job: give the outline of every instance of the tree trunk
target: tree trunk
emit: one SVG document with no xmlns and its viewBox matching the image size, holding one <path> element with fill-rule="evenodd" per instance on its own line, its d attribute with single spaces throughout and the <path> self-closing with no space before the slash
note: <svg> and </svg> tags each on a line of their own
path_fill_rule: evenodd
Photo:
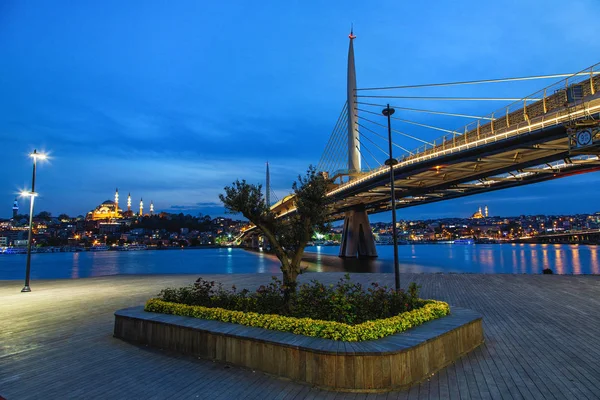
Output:
<svg viewBox="0 0 600 400">
<path fill-rule="evenodd" d="M 284 294 L 284 298 L 285 308 L 289 310 L 291 298 L 295 294 L 297 285 L 297 281 L 298 271 L 293 265 L 289 265 L 288 268 L 283 268 L 283 264 L 281 269 L 283 273 Z"/>
</svg>

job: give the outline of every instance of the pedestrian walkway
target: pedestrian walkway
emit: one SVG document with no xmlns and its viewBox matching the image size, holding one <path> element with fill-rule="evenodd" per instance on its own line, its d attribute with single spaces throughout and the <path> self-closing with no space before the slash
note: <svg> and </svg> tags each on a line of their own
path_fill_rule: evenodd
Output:
<svg viewBox="0 0 600 400">
<path fill-rule="evenodd" d="M 140 304 L 166 286 L 179 286 L 193 282 L 197 275 L 114 276 L 71 280 L 33 281 L 31 293 L 20 293 L 22 282 L 0 280 L 0 396 L 10 400 L 33 399 L 171 399 L 300 399 L 309 398 L 342 399 L 600 399 L 600 276 L 432 274 L 403 274 L 402 281 L 404 288 L 413 280 L 422 286 L 422 297 L 448 301 L 452 305 L 474 309 L 482 314 L 486 341 L 484 345 L 423 383 L 407 391 L 376 394 L 339 393 L 322 391 L 297 383 L 271 377 L 257 372 L 135 346 L 112 337 L 113 313 L 117 309 Z M 268 274 L 214 275 L 204 277 L 242 288 L 254 288 L 271 280 Z M 372 281 L 393 286 L 393 274 L 354 274 L 353 278 L 365 283 Z M 301 276 L 301 280 L 318 279 L 332 284 L 341 277 L 341 273 L 309 273 Z"/>
</svg>

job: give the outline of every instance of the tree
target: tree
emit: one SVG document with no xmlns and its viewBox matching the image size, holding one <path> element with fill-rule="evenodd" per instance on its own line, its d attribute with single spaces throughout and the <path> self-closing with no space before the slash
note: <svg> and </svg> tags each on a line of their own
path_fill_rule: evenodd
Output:
<svg viewBox="0 0 600 400">
<path fill-rule="evenodd" d="M 297 277 L 301 272 L 300 264 L 306 245 L 316 231 L 324 232 L 328 230 L 326 222 L 328 213 L 328 202 L 326 194 L 329 181 L 311 165 L 304 177 L 299 176 L 298 181 L 293 183 L 292 187 L 295 197 L 296 212 L 279 219 L 269 208 L 261 191 L 262 185 L 249 184 L 244 180 L 236 180 L 232 185 L 224 188 L 225 194 L 218 195 L 228 212 L 235 213 L 240 213 L 258 228 L 268 240 L 273 251 L 281 263 L 286 302 L 290 299 L 290 294 L 295 293 Z"/>
<path fill-rule="evenodd" d="M 47 220 L 51 219 L 51 213 L 47 211 L 41 211 L 37 216 L 36 214 L 36 218 L 43 220 Z"/>
</svg>

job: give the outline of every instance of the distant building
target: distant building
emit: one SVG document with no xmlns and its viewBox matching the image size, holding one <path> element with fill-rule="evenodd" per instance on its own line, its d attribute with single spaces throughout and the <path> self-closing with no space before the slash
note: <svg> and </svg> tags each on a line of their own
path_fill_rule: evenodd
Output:
<svg viewBox="0 0 600 400">
<path fill-rule="evenodd" d="M 121 218 L 120 210 L 118 208 L 117 204 L 111 200 L 106 200 L 92 211 L 88 213 L 86 219 L 94 221 L 103 220 L 116 219 Z"/>
<path fill-rule="evenodd" d="M 103 223 L 99 223 L 99 234 L 110 234 L 118 232 L 121 230 L 121 225 L 120 223 L 108 222 L 101 222 Z"/>
<path fill-rule="evenodd" d="M 19 212 L 19 209 L 18 200 L 16 197 L 15 199 L 12 210 L 12 217 L 13 219 L 16 218 Z"/>
<path fill-rule="evenodd" d="M 485 206 L 485 214 L 482 213 L 482 209 L 483 208 L 479 207 L 478 211 L 474 213 L 471 217 L 473 219 L 478 219 L 487 218 L 488 216 L 488 208 L 489 207 Z"/>
<path fill-rule="evenodd" d="M 128 193 L 127 204 L 127 211 L 123 212 L 119 207 L 119 193 L 117 187 L 114 197 L 114 201 L 110 200 L 105 201 L 87 214 L 86 220 L 91 221 L 113 220 L 116 219 L 131 218 L 135 216 L 134 212 L 131 209 L 131 195 Z M 143 216 L 143 201 L 140 199 L 139 216 Z M 154 212 L 154 206 L 152 201 L 150 209 L 152 215 Z"/>
</svg>

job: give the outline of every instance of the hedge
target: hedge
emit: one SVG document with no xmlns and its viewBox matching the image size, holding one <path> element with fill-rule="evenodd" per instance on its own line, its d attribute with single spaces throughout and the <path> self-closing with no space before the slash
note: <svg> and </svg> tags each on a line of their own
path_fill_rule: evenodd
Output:
<svg viewBox="0 0 600 400">
<path fill-rule="evenodd" d="M 221 308 L 213 308 L 201 306 L 193 306 L 163 301 L 154 297 L 146 302 L 145 311 L 191 317 L 233 323 L 315 337 L 353 342 L 377 339 L 404 331 L 422 324 L 422 323 L 448 315 L 450 311 L 449 305 L 444 302 L 433 300 L 426 300 L 423 307 L 402 313 L 393 317 L 366 322 L 354 325 L 331 321 L 315 320 L 308 318 L 298 318 L 269 314 L 261 314 L 253 312 L 232 311 Z"/>
</svg>

